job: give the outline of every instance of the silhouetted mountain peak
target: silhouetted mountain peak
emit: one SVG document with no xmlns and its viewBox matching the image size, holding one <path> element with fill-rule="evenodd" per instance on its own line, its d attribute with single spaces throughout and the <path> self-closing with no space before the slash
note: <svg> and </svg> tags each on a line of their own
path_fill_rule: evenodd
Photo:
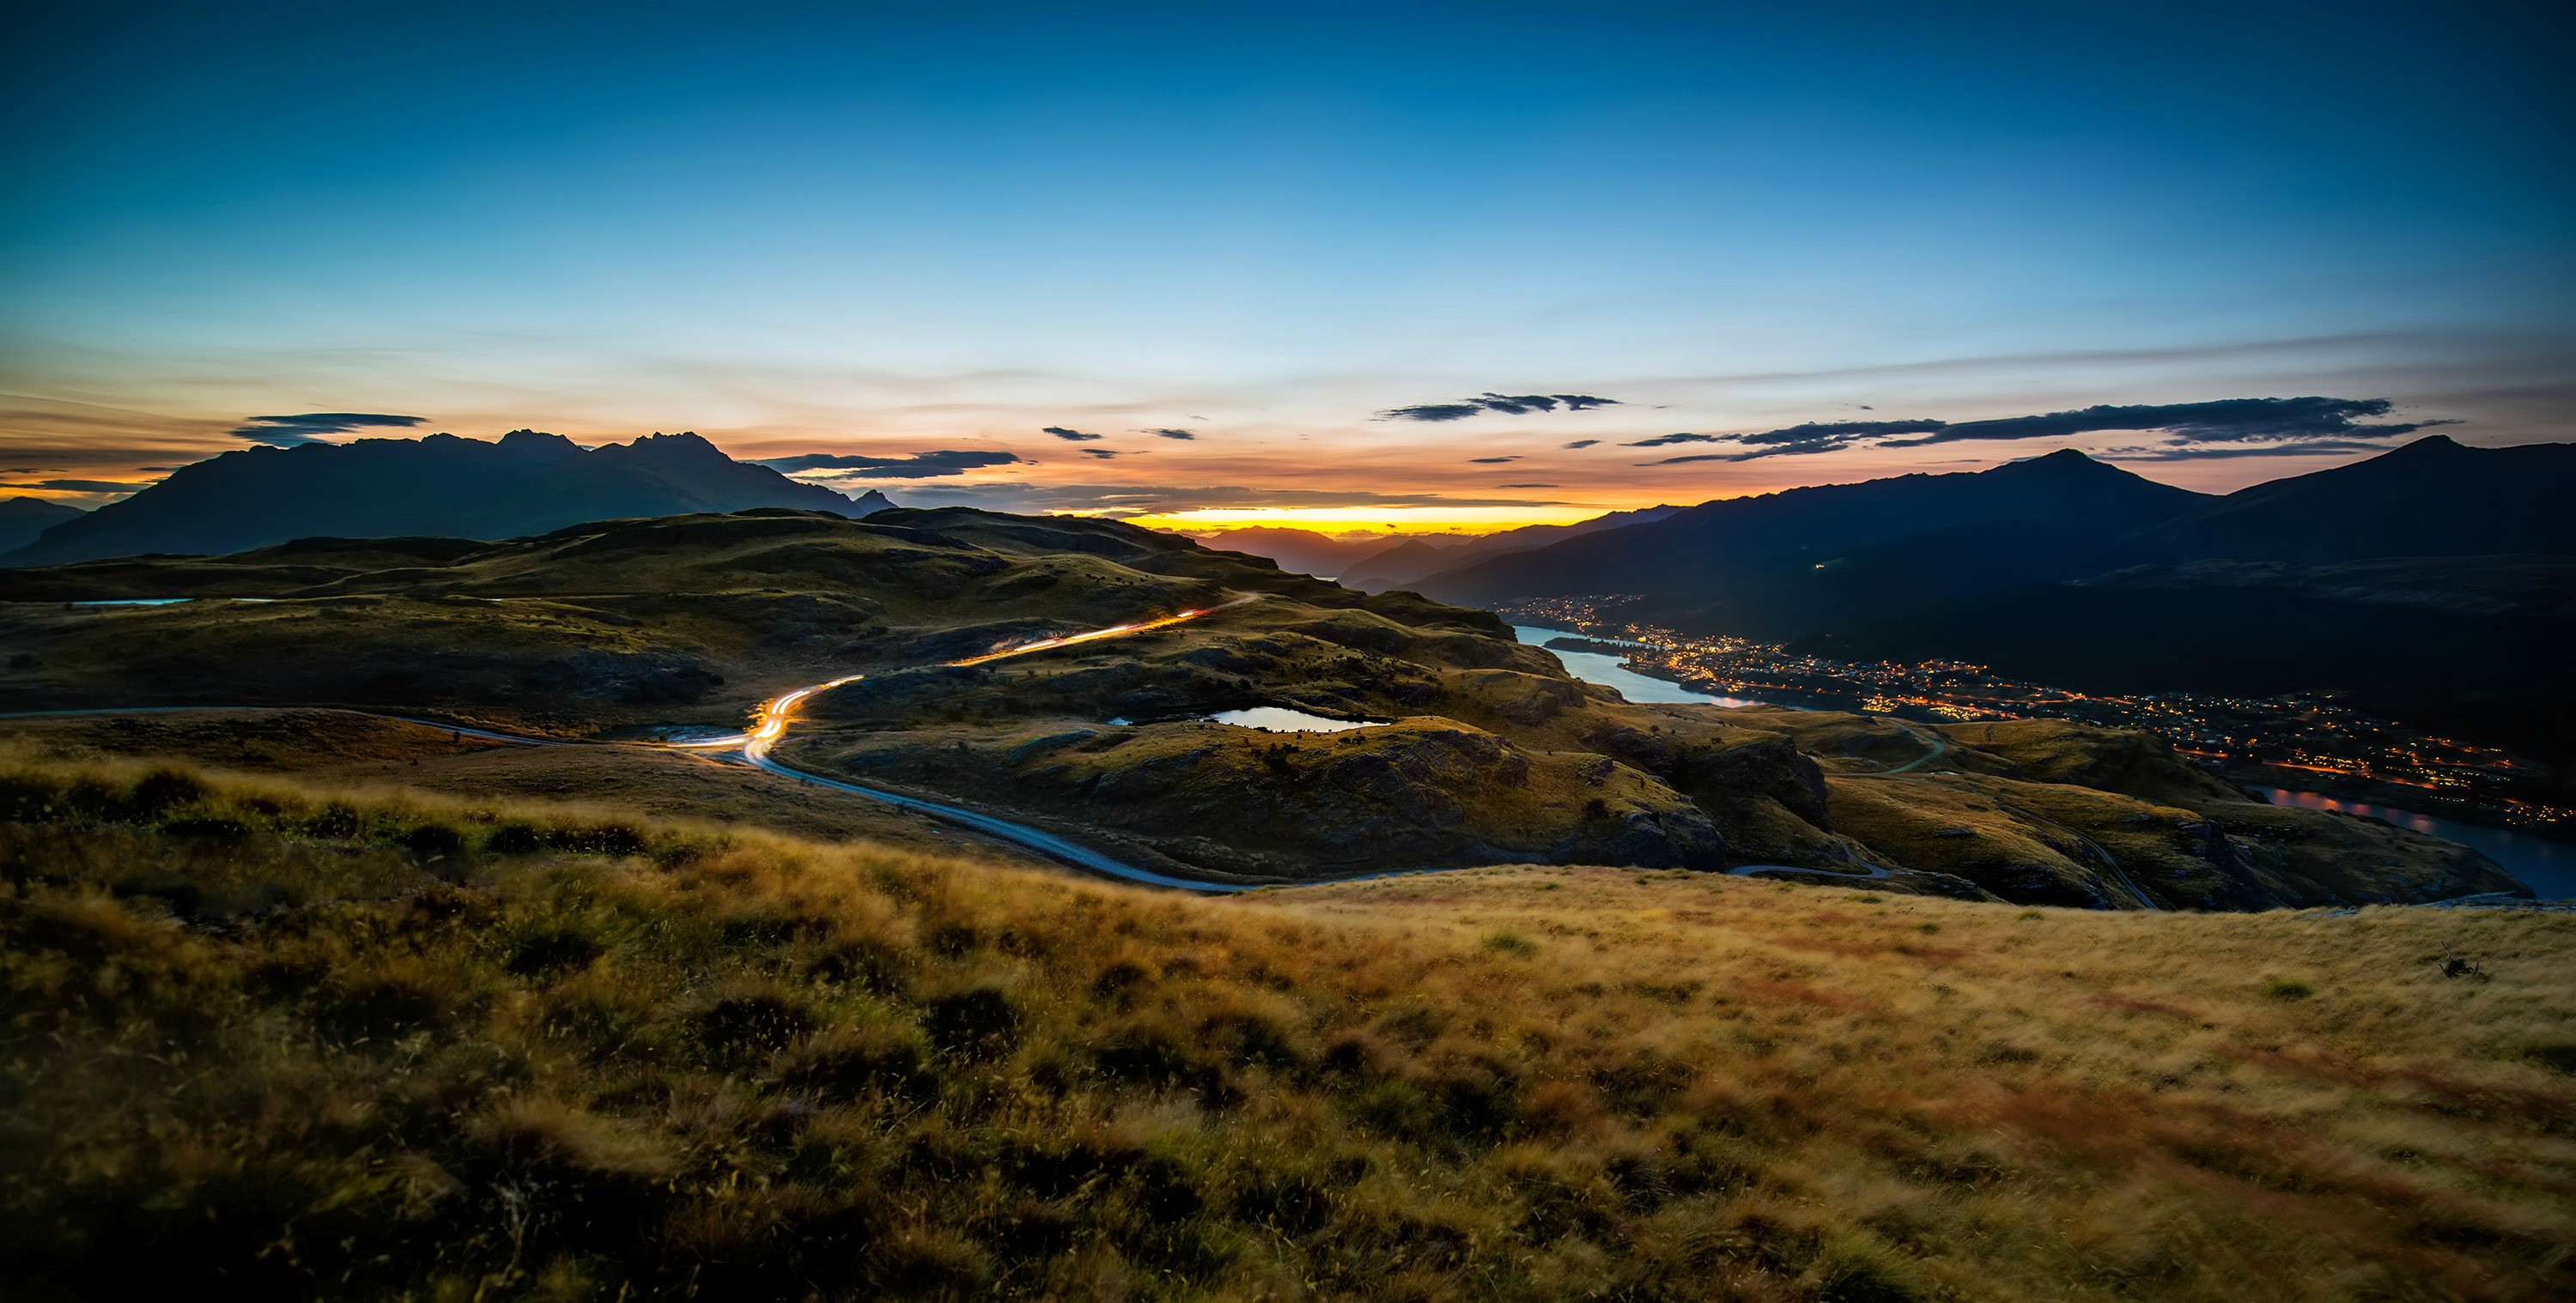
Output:
<svg viewBox="0 0 2576 1303">
<path fill-rule="evenodd" d="M 583 450 L 570 439 L 559 435 L 527 429 L 519 429 L 504 434 L 498 442 L 498 446 L 515 457 L 530 458 L 546 458 L 579 455 Z"/>
<path fill-rule="evenodd" d="M 2437 433 L 2408 442 L 2371 460 L 2382 463 L 2400 460 L 2413 461 L 2460 458 L 2474 455 L 2473 450 L 2447 435 Z"/>
<path fill-rule="evenodd" d="M 377 439 L 234 451 L 179 469 L 159 484 L 93 513 L 60 523 L 6 556 L 6 564 L 38 564 L 149 552 L 225 554 L 309 537 L 439 536 L 490 540 L 530 535 L 597 520 L 780 507 L 854 516 L 888 505 L 883 498 L 858 505 L 839 492 L 790 479 L 768 467 L 738 462 L 695 433 L 659 434 L 588 450 L 554 434 L 518 429 L 494 443 L 441 433 L 418 439 Z"/>
<path fill-rule="evenodd" d="M 638 438 L 625 445 L 608 445 L 595 451 L 622 451 L 632 455 L 675 463 L 713 459 L 730 463 L 732 459 L 709 441 L 693 432 L 686 431 L 672 434 L 656 433 Z"/>
<path fill-rule="evenodd" d="M 2007 482 L 2019 480 L 2065 483 L 2134 481 L 2153 483 L 2129 471 L 2099 460 L 2077 449 L 2065 448 L 2040 456 L 2005 463 L 1981 473 L 1990 479 Z"/>
</svg>

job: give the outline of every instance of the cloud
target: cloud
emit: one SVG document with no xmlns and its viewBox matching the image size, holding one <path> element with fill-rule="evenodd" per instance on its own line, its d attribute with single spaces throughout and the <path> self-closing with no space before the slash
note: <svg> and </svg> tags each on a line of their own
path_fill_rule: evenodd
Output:
<svg viewBox="0 0 2576 1303">
<path fill-rule="evenodd" d="M 2104 460 L 2130 462 L 2158 462 L 2237 458 L 2255 456 L 2327 455 L 2359 452 L 2376 453 L 2388 451 L 2387 444 L 2354 440 L 2309 440 L 2286 444 L 2280 443 L 2232 446 L 2181 445 L 2158 448 L 2132 448 L 2107 450 L 2098 455 Z M 2424 424 L 2441 424 L 2445 422 L 2428 422 Z"/>
<path fill-rule="evenodd" d="M 86 493 L 131 493 L 148 487 L 159 481 L 125 482 L 79 479 L 53 479 L 33 482 L 0 484 L 0 489 L 12 489 Z"/>
<path fill-rule="evenodd" d="M 246 418 L 244 424 L 230 431 L 231 435 L 254 442 L 282 446 L 290 446 L 319 441 L 319 436 L 352 432 L 364 428 L 406 428 L 422 425 L 426 418 L 416 416 L 346 413 L 310 413 L 297 415 L 257 416 Z"/>
<path fill-rule="evenodd" d="M 1117 450 L 1092 448 L 1078 450 L 1086 455 L 1101 459 L 1110 459 L 1125 455 L 1135 455 Z"/>
<path fill-rule="evenodd" d="M 1650 447 L 1689 442 L 1734 444 L 1742 451 L 1672 458 L 1640 466 L 1706 461 L 1737 462 L 1772 456 L 1823 453 L 1866 442 L 1882 448 L 1913 448 L 1953 442 L 2067 437 L 2105 431 L 2164 431 L 2175 445 L 2261 443 L 2283 447 L 2327 441 L 2394 437 L 2450 421 L 2364 424 L 2362 418 L 2387 416 L 2393 409 L 2392 400 L 2303 397 L 2230 399 L 2178 404 L 2106 405 L 2052 413 L 1954 423 L 1931 418 L 1889 421 L 1813 422 L 1766 431 L 1727 435 L 1675 434 L 1623 446 Z"/>
<path fill-rule="evenodd" d="M 1595 439 L 1585 439 L 1567 443 L 1563 446 L 1569 450 L 1577 450 L 1595 446 L 1602 441 Z"/>
<path fill-rule="evenodd" d="M 1524 459 L 1518 455 L 1511 456 L 1500 456 L 1469 459 L 1470 464 L 1498 464 L 1511 462 Z"/>
<path fill-rule="evenodd" d="M 1181 440 L 1196 440 L 1195 431 L 1179 428 L 1155 428 L 1137 431 L 1168 439 Z"/>
<path fill-rule="evenodd" d="M 807 454 L 758 460 L 754 463 L 788 474 L 820 479 L 909 479 L 951 476 L 990 466 L 1030 463 L 1012 452 L 986 450 L 932 450 L 901 457 L 878 457 L 850 454 Z"/>
<path fill-rule="evenodd" d="M 1175 487 L 1127 485 L 1046 485 L 1012 481 L 923 485 L 902 494 L 906 506 L 969 506 L 1026 514 L 1071 511 L 1119 517 L 1215 508 L 1392 507 L 1522 507 L 1567 505 L 1554 499 L 1497 496 L 1451 497 L 1435 493 L 1386 493 L 1220 485 Z"/>
<path fill-rule="evenodd" d="M 1042 432 L 1069 441 L 1098 441 L 1107 436 L 1097 433 L 1090 433 L 1068 428 L 1067 427 L 1042 427 Z"/>
<path fill-rule="evenodd" d="M 1554 489 L 1562 487 L 1556 484 L 1542 483 L 1530 483 L 1526 484 L 1504 484 L 1495 487 L 1506 490 L 1525 490 Z"/>
<path fill-rule="evenodd" d="M 1561 404 L 1569 413 L 1618 404 L 1617 400 L 1582 394 L 1510 395 L 1488 392 L 1480 397 L 1449 403 L 1423 404 L 1386 410 L 1378 413 L 1375 419 L 1432 422 L 1453 421 L 1488 413 L 1515 415 L 1555 411 Z"/>
<path fill-rule="evenodd" d="M 2283 442 L 2356 436 L 2387 437 L 2413 432 L 2435 422 L 2364 425 L 2357 418 L 2387 416 L 2394 408 L 2387 398 L 2360 400 L 2310 396 L 2293 398 L 2244 398 L 2195 403 L 2120 406 L 2100 405 L 2075 411 L 1942 425 L 1922 438 L 1891 443 L 1890 447 L 1910 447 L 1967 440 L 2004 440 L 2064 436 L 2097 431 L 2169 431 L 2177 442 Z"/>
</svg>

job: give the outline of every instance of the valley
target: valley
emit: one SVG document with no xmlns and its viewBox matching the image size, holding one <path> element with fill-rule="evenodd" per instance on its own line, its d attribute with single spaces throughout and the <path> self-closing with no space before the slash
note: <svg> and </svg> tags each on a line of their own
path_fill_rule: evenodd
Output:
<svg viewBox="0 0 2576 1303">
<path fill-rule="evenodd" d="M 0 618 L 21 654 L 0 677 L 0 702 L 26 709 L 256 707 L 366 711 L 587 745 L 718 737 L 758 714 L 742 753 L 759 764 L 1112 876 L 1229 890 L 1414 870 L 1531 862 L 1884 875 L 1889 891 L 2110 908 L 2249 908 L 2437 899 L 2526 889 L 2475 852 L 2403 831 L 2254 802 L 2139 735 L 2066 726 L 1950 739 L 1934 769 L 1913 726 L 1852 716 L 1630 701 L 1577 679 L 1494 617 L 1398 593 L 1368 595 L 1132 526 L 959 511 L 880 511 L 866 521 L 772 509 L 583 526 L 497 545 L 451 540 L 312 541 L 226 557 L 117 560 L 0 572 Z M 1209 718 L 1263 707 L 1379 725 L 1333 732 L 1266 732 Z"/>
</svg>

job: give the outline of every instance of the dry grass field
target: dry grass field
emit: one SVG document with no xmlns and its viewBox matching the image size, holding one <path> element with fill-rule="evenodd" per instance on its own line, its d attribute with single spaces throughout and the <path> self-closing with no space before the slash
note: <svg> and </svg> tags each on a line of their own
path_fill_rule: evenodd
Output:
<svg viewBox="0 0 2576 1303">
<path fill-rule="evenodd" d="M 0 1261 L 20 1297 L 243 1296 L 424 1299 L 930 1296 L 1908 1299 L 2564 1298 L 2576 1278 L 2576 916 L 2420 909 L 2193 916 L 2030 909 L 1670 872 L 1573 868 L 1483 869 L 1203 901 L 859 844 L 830 846 L 715 825 L 19 752 L 0 778 Z M 2487 976 L 2444 976 L 2444 951 L 2474 958 Z"/>
</svg>

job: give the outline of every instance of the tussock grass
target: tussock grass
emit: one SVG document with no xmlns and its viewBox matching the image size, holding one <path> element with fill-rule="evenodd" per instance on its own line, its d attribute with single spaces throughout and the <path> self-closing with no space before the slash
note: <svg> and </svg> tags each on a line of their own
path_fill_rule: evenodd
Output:
<svg viewBox="0 0 2576 1303">
<path fill-rule="evenodd" d="M 1205 902 L 952 861 L 583 810 L 312 789 L 175 768 L 0 758 L 0 1250 L 23 1297 L 222 1292 L 280 1297 L 1462 1296 L 1783 1299 L 2545 1297 L 2576 1289 L 2576 919 L 2378 908 L 2351 915 L 2159 916 L 2007 907 L 1631 869 L 1488 869 Z M 2444 947 L 2481 959 L 2490 981 L 2444 979 Z"/>
</svg>

